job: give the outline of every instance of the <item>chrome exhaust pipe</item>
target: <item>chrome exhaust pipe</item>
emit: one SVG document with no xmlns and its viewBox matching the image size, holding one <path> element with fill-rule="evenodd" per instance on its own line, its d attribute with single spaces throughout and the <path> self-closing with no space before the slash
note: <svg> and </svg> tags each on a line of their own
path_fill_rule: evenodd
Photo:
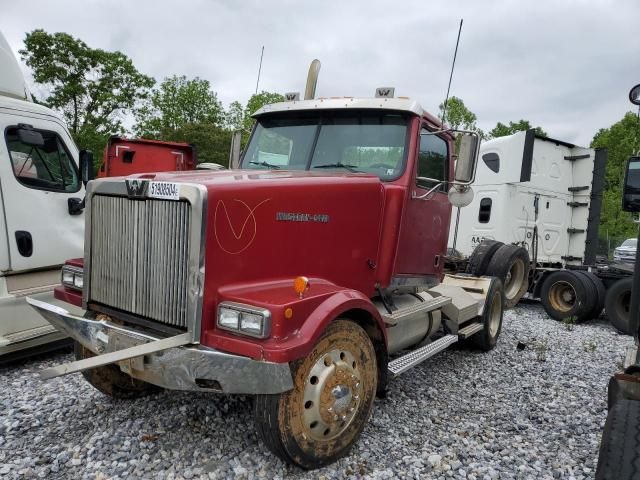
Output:
<svg viewBox="0 0 640 480">
<path fill-rule="evenodd" d="M 304 99 L 307 100 L 314 99 L 315 95 L 318 77 L 319 72 L 321 65 L 320 60 L 314 59 L 311 63 L 309 68 L 306 86 L 305 90 Z"/>
</svg>

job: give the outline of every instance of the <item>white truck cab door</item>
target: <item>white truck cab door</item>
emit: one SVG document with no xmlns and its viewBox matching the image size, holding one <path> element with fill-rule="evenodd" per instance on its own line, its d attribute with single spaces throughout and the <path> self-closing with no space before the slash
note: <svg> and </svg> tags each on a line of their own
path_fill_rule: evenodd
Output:
<svg viewBox="0 0 640 480">
<path fill-rule="evenodd" d="M 84 214 L 70 215 L 68 201 L 71 197 L 81 199 L 85 196 L 77 164 L 78 151 L 61 122 L 35 115 L 27 119 L 22 111 L 20 115 L 2 115 L 3 143 L 0 147 L 0 186 L 6 221 L 7 237 L 9 248 L 9 269 L 13 272 L 54 267 L 63 264 L 66 259 L 82 257 L 83 247 Z M 40 146 L 27 144 L 20 137 L 18 124 L 27 124 L 42 135 L 45 143 Z"/>
</svg>

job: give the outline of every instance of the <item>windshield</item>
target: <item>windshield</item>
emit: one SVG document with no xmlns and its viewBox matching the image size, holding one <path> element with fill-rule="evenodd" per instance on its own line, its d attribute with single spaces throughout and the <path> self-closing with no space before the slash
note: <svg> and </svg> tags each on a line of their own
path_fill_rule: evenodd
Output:
<svg viewBox="0 0 640 480">
<path fill-rule="evenodd" d="M 627 239 L 620 245 L 623 247 L 637 247 L 637 239 Z"/>
<path fill-rule="evenodd" d="M 403 172 L 407 135 L 407 117 L 403 114 L 372 112 L 334 112 L 328 111 L 321 114 L 315 112 L 297 115 L 274 115 L 260 118 L 243 157 L 242 168 L 249 169 L 326 170 L 348 172 L 363 172 L 376 175 L 385 181 L 397 178 Z"/>
</svg>

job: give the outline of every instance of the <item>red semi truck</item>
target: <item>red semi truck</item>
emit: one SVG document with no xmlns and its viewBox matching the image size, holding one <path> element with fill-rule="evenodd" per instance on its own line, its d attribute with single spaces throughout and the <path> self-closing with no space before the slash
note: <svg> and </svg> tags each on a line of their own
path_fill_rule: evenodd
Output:
<svg viewBox="0 0 640 480">
<path fill-rule="evenodd" d="M 289 94 L 290 101 L 266 106 L 255 113 L 256 125 L 236 169 L 214 172 L 169 172 L 93 181 L 87 187 L 85 258 L 67 262 L 63 284 L 55 290 L 57 297 L 87 309 L 84 319 L 35 299 L 29 302 L 54 325 L 68 333 L 76 342 L 76 361 L 42 371 L 43 379 L 80 371 L 97 390 L 118 398 L 132 398 L 161 388 L 255 395 L 256 430 L 270 450 L 286 461 L 307 469 L 322 466 L 344 455 L 359 436 L 371 412 L 375 395 L 384 393 L 389 380 L 459 341 L 468 341 L 486 352 L 495 346 L 501 330 L 504 292 L 499 278 L 443 274 L 452 202 L 458 206 L 468 201 L 478 150 L 478 137 L 472 132 L 460 132 L 459 153 L 454 156 L 454 133 L 409 98 L 391 98 L 389 89 L 378 89 L 376 98 L 314 99 L 315 82 L 312 77 L 304 100 Z"/>
</svg>

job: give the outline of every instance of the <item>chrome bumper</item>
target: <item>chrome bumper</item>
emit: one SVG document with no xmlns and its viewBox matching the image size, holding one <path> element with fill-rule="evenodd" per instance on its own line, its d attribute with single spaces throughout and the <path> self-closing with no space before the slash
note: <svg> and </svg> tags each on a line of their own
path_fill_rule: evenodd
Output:
<svg viewBox="0 0 640 480">
<path fill-rule="evenodd" d="M 164 388 L 176 390 L 209 391 L 240 394 L 274 394 L 284 392 L 294 388 L 289 365 L 260 361 L 219 351 L 190 343 L 190 334 L 186 333 L 172 337 L 160 338 L 126 328 L 104 320 L 94 320 L 78 317 L 57 306 L 27 297 L 28 303 L 53 325 L 96 354 L 96 356 L 43 370 L 40 374 L 43 379 L 51 378 L 108 364 L 117 364 L 123 372 L 133 377 Z"/>
</svg>

